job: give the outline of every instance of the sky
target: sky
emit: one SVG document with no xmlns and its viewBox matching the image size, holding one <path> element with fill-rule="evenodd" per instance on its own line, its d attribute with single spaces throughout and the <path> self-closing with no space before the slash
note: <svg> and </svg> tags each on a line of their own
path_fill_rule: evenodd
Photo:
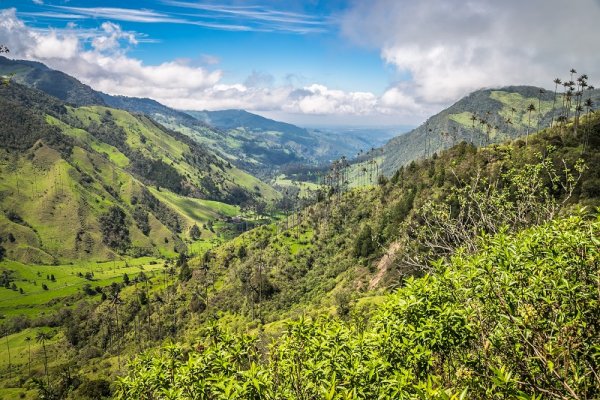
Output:
<svg viewBox="0 0 600 400">
<path fill-rule="evenodd" d="M 554 77 L 566 77 L 571 67 L 587 74 L 594 85 L 600 75 L 600 0 L 431 0 L 425 1 L 403 0 L 258 1 L 164 0 L 128 1 L 62 0 L 0 0 L 0 43 L 9 46 L 11 58 L 36 60 L 74 76 L 95 89 L 111 94 L 151 98 L 177 109 L 210 110 L 240 108 L 269 117 L 306 126 L 346 125 L 353 126 L 416 125 L 474 90 L 527 83 L 552 89 Z"/>
</svg>

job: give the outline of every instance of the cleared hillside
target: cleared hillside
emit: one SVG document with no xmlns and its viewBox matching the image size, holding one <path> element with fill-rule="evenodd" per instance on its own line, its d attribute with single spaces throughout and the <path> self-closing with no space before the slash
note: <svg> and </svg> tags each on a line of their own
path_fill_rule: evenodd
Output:
<svg viewBox="0 0 600 400">
<path fill-rule="evenodd" d="M 186 248 L 182 240 L 187 238 L 189 227 L 225 216 L 219 207 L 212 207 L 209 200 L 235 204 L 258 200 L 271 202 L 278 194 L 264 183 L 232 166 L 182 134 L 169 131 L 146 117 L 100 106 L 72 107 L 52 97 L 13 82 L 9 85 L 0 86 L 0 117 L 3 123 L 1 136 L 0 229 L 7 258 L 34 263 L 47 263 L 76 259 L 107 259 L 119 254 L 172 256 Z M 188 198 L 211 211 L 193 214 L 179 205 L 177 201 L 165 201 L 165 195 L 171 199 Z M 236 211 L 230 210 L 228 215 L 235 215 Z"/>
<path fill-rule="evenodd" d="M 390 177 L 400 166 L 404 166 L 415 160 L 426 158 L 443 149 L 448 148 L 462 141 L 472 143 L 477 146 L 483 146 L 490 143 L 499 143 L 525 135 L 549 126 L 552 120 L 556 121 L 562 107 L 563 95 L 559 93 L 556 98 L 554 92 L 531 86 L 513 86 L 504 88 L 480 90 L 472 93 L 441 112 L 429 118 L 424 124 L 409 132 L 392 139 L 376 153 L 383 153 L 384 161 L 382 167 L 385 174 Z M 584 98 L 591 98 L 594 110 L 600 106 L 600 89 L 584 92 Z M 531 103 L 536 109 L 530 113 L 526 109 Z"/>
</svg>

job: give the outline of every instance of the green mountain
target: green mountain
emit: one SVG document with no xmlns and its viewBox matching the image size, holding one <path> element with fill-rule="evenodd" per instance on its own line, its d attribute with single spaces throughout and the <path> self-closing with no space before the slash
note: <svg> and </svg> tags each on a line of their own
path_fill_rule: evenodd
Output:
<svg viewBox="0 0 600 400">
<path fill-rule="evenodd" d="M 319 165 L 344 156 L 348 158 L 356 155 L 359 151 L 382 145 L 395 134 L 390 134 L 390 129 L 377 128 L 369 129 L 337 128 L 320 128 L 306 129 L 290 124 L 272 120 L 243 110 L 232 110 L 210 111 L 186 111 L 191 115 L 208 125 L 215 127 L 231 136 L 236 144 L 235 148 L 231 149 L 223 148 L 222 151 L 237 154 L 245 159 L 249 157 L 254 159 L 258 166 L 266 168 L 266 172 L 270 178 L 290 165 L 304 164 Z M 284 167 L 273 171 L 273 166 Z"/>
<path fill-rule="evenodd" d="M 273 189 L 233 166 L 233 160 L 264 168 L 269 158 L 245 156 L 244 140 L 284 150 L 299 132 L 282 145 L 283 133 L 237 126 L 224 132 L 146 99 L 102 97 L 103 105 L 85 103 L 86 97 L 78 88 L 57 91 L 62 100 L 18 83 L 18 73 L 10 84 L 0 86 L 0 333 L 0 397 L 11 399 L 121 399 L 400 398 L 456 399 L 465 398 L 597 398 L 599 362 L 598 248 L 600 191 L 600 114 L 587 108 L 580 116 L 531 134 L 553 118 L 554 97 L 528 86 L 476 92 L 428 121 L 426 125 L 361 158 L 382 159 L 388 176 L 379 176 L 380 163 L 371 162 L 368 171 L 337 161 L 313 198 L 284 198 L 272 222 L 224 240 L 220 233 L 227 220 L 239 222 L 240 209 L 279 200 Z M 239 112 L 230 125 L 271 123 Z M 151 116 L 107 106 L 110 100 L 125 108 L 138 108 Z M 522 112 L 532 102 L 541 112 Z"/>
<path fill-rule="evenodd" d="M 266 184 L 236 168 L 184 135 L 169 130 L 144 116 L 102 106 L 73 107 L 39 91 L 12 82 L 0 87 L 0 114 L 2 123 L 0 147 L 2 151 L 0 187 L 0 230 L 6 258 L 32 263 L 52 263 L 77 259 L 100 260 L 114 257 L 118 254 L 171 256 L 186 249 L 183 240 L 189 238 L 188 230 L 194 225 L 238 213 L 233 205 L 256 201 L 273 201 L 278 194 Z M 205 226 L 204 235 L 213 235 Z"/>
<path fill-rule="evenodd" d="M 272 120 L 241 110 L 205 111 L 198 112 L 194 111 L 184 112 L 167 107 L 151 99 L 109 95 L 95 90 L 62 72 L 53 70 L 41 63 L 21 60 L 13 60 L 0 56 L 0 75 L 10 76 L 13 81 L 41 90 L 61 100 L 78 106 L 91 105 L 101 105 L 144 114 L 170 129 L 184 134 L 204 145 L 211 147 L 212 151 L 242 169 L 264 178 L 269 179 L 277 176 L 281 167 L 290 164 L 319 164 L 343 156 L 351 156 L 362 150 L 377 146 L 381 137 L 387 134 L 376 129 L 357 135 L 346 132 L 337 134 L 330 131 L 324 133 L 319 130 L 308 130 L 294 125 Z"/>
<path fill-rule="evenodd" d="M 282 140 L 294 140 L 302 143 L 302 139 L 310 141 L 307 130 L 287 123 L 276 121 L 242 110 L 230 109 L 231 110 L 209 111 L 185 111 L 189 114 L 207 124 L 222 130 L 228 130 L 242 127 L 252 131 L 263 132 L 268 131 L 281 132 L 283 137 Z"/>
<path fill-rule="evenodd" d="M 498 143 L 526 135 L 527 131 L 531 133 L 541 128 L 549 126 L 552 120 L 557 118 L 559 114 L 558 108 L 562 106 L 562 95 L 558 95 L 555 102 L 554 91 L 546 90 L 541 93 L 541 88 L 529 86 L 512 86 L 503 88 L 479 90 L 463 98 L 448 108 L 429 118 L 424 124 L 405 134 L 397 136 L 375 152 L 376 156 L 383 156 L 382 168 L 384 173 L 390 177 L 400 166 L 406 165 L 412 161 L 424 158 L 449 147 L 463 140 L 478 146 L 494 143 Z M 600 107 L 600 89 L 585 92 L 584 98 L 591 97 L 594 103 L 593 109 Z M 532 103 L 536 109 L 529 114 L 526 108 Z M 476 120 L 471 120 L 474 115 Z"/>
<path fill-rule="evenodd" d="M 80 106 L 87 105 L 105 105 L 101 95 L 97 92 L 87 85 L 83 84 L 76 79 L 60 71 L 53 70 L 41 63 L 32 61 L 22 60 L 12 60 L 0 55 L 0 76 L 10 76 L 12 81 L 31 87 L 35 88 L 52 96 L 69 103 Z"/>
<path fill-rule="evenodd" d="M 598 391 L 592 373 L 599 367 L 594 355 L 598 320 L 597 287 L 598 215 L 560 216 L 577 212 L 581 205 L 598 206 L 600 193 L 600 118 L 596 113 L 574 130 L 550 129 L 531 136 L 526 147 L 520 140 L 482 148 L 463 143 L 430 158 L 399 168 L 390 180 L 381 180 L 377 186 L 340 192 L 334 187 L 317 202 L 277 226 L 256 228 L 190 262 L 191 279 L 174 284 L 166 310 L 189 308 L 189 316 L 164 323 L 181 334 L 180 344 L 151 349 L 130 364 L 127 376 L 118 381 L 117 398 L 129 399 L 155 396 L 166 391 L 176 398 L 196 397 L 233 398 L 348 398 L 459 398 L 466 393 L 474 398 L 539 396 L 550 390 L 563 396 L 594 397 Z M 565 350 L 576 343 L 583 347 L 576 353 Z M 164 379 L 165 371 L 172 371 L 172 379 Z M 562 342 L 558 349 L 546 344 Z"/>
<path fill-rule="evenodd" d="M 564 217 L 587 205 L 590 213 L 600 202 L 600 116 L 596 113 L 583 119 L 576 134 L 572 125 L 545 130 L 530 137 L 527 146 L 521 140 L 480 148 L 464 143 L 397 170 L 390 179 L 380 179 L 379 184 L 350 190 L 334 184 L 313 203 L 285 216 L 276 224 L 256 228 L 190 259 L 181 256 L 176 263 L 116 265 L 109 281 L 106 265 L 93 266 L 96 282 L 63 274 L 55 282 L 35 276 L 35 272 L 49 270 L 8 261 L 1 265 L 8 288 L 0 290 L 0 302 L 20 302 L 1 323 L 7 332 L 13 373 L 17 372 L 30 386 L 4 373 L 1 386 L 33 395 L 44 392 L 79 398 L 115 395 L 125 398 L 158 398 L 158 391 L 176 398 L 205 395 L 213 398 L 265 396 L 296 398 L 293 379 L 302 379 L 309 395 L 363 393 L 366 398 L 427 393 L 431 398 L 448 389 L 448 395 L 467 391 L 480 399 L 490 393 L 509 398 L 525 392 L 537 395 L 539 388 L 563 394 L 565 386 L 556 387 L 556 373 L 581 397 L 594 397 L 593 350 L 597 318 L 595 261 L 598 223 L 595 216 Z M 33 343 L 34 369 L 29 374 L 27 336 L 48 331 L 47 344 Z M 572 353 L 543 346 L 550 343 L 579 343 L 582 353 Z M 44 378 L 44 349 L 49 352 L 51 385 L 27 377 Z M 65 281 L 82 288 L 66 297 L 60 290 Z M 57 271 L 86 272 L 79 265 L 57 267 Z M 66 367 L 74 380 L 56 379 Z M 153 350 L 166 339 L 181 343 Z M 534 349 L 518 337 L 535 337 Z M 445 371 L 454 368 L 461 372 L 459 381 Z M 552 363 L 540 369 L 539 353 Z M 35 292 L 41 280 L 52 290 Z M 1 367 L 8 372 L 8 357 L 2 357 Z M 126 360 L 139 355 L 126 370 Z M 19 310 L 26 310 L 29 316 L 19 316 Z"/>
</svg>

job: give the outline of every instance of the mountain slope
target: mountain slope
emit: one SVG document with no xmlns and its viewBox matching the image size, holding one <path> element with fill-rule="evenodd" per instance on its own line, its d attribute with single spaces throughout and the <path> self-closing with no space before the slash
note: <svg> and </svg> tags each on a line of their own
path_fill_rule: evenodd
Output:
<svg viewBox="0 0 600 400">
<path fill-rule="evenodd" d="M 83 105 L 105 105 L 101 95 L 90 87 L 80 82 L 76 79 L 60 71 L 53 70 L 41 63 L 32 61 L 20 60 L 12 60 L 0 55 L 0 76 L 5 75 L 10 76 L 13 81 L 38 89 L 52 96 L 69 103 L 80 106 Z"/>
<path fill-rule="evenodd" d="M 34 263 L 45 263 L 77 259 L 107 259 L 121 253 L 136 256 L 145 254 L 170 256 L 185 249 L 183 239 L 189 238 L 188 229 L 195 224 L 201 225 L 219 217 L 237 214 L 236 207 L 213 205 L 209 199 L 235 204 L 259 199 L 266 202 L 278 196 L 270 187 L 230 165 L 182 134 L 169 131 L 144 116 L 99 106 L 71 107 L 54 98 L 12 82 L 0 87 L 1 148 L 3 156 L 0 165 L 3 172 L 0 181 L 0 233 L 8 258 Z M 193 208 L 206 211 L 194 213 Z M 213 234 L 204 228 L 205 235 Z"/>
<path fill-rule="evenodd" d="M 539 92 L 541 88 L 529 86 L 512 86 L 499 89 L 487 89 L 474 92 L 460 100 L 448 108 L 430 118 L 416 129 L 392 139 L 375 153 L 383 156 L 383 172 L 390 177 L 401 165 L 406 165 L 412 161 L 429 156 L 464 140 L 479 146 L 488 143 L 498 143 L 525 135 L 527 131 L 532 132 L 536 131 L 538 126 L 542 128 L 549 126 L 552 119 L 558 117 L 558 112 L 553 111 L 553 105 L 558 108 L 562 106 L 562 98 L 560 95 L 554 104 L 554 93 L 550 91 Z M 600 107 L 600 90 L 586 91 L 585 98 L 590 96 L 594 102 L 594 109 Z M 537 110 L 531 113 L 531 119 L 526 109 L 529 104 L 533 104 Z M 481 120 L 486 121 L 489 125 L 483 124 Z M 477 118 L 473 123 L 472 116 Z"/>
<path fill-rule="evenodd" d="M 357 137 L 343 133 L 335 134 L 323 134 L 318 130 L 308 130 L 294 125 L 272 120 L 241 110 L 205 111 L 201 112 L 191 111 L 187 113 L 170 108 L 150 99 L 108 95 L 94 90 L 62 72 L 53 70 L 40 63 L 21 60 L 13 60 L 0 56 L 0 75 L 11 75 L 14 81 L 43 91 L 66 102 L 79 106 L 90 105 L 104 105 L 147 115 L 166 127 L 184 134 L 204 145 L 210 146 L 213 151 L 238 167 L 264 178 L 272 178 L 278 175 L 278 168 L 291 163 L 307 163 L 311 164 L 326 162 L 344 155 L 348 157 L 379 144 L 378 138 L 386 137 L 386 133 L 375 130 Z"/>
<path fill-rule="evenodd" d="M 288 140 L 300 138 L 310 140 L 307 130 L 294 125 L 269 119 L 243 110 L 229 109 L 230 110 L 208 111 L 185 111 L 197 119 L 222 130 L 228 130 L 243 127 L 252 131 L 264 132 L 265 131 L 272 131 L 281 132 L 284 136 L 283 140 Z"/>
</svg>

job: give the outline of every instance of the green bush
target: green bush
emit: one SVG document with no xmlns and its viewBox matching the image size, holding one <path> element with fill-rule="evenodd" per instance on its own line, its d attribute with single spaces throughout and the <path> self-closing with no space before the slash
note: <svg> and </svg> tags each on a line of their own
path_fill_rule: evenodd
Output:
<svg viewBox="0 0 600 400">
<path fill-rule="evenodd" d="M 600 303 L 598 297 L 598 264 L 600 257 L 600 219 L 588 220 L 582 217 L 569 217 L 511 235 L 503 232 L 481 238 L 480 252 L 469 256 L 458 252 L 447 262 L 438 261 L 433 272 L 420 278 L 411 278 L 378 309 L 366 328 L 328 317 L 311 321 L 303 319 L 289 324 L 285 334 L 272 343 L 267 359 L 262 357 L 257 339 L 249 336 L 233 337 L 212 325 L 205 330 L 205 340 L 191 351 L 172 345 L 140 356 L 131 363 L 128 374 L 119 380 L 115 396 L 120 399 L 160 398 L 183 399 L 263 399 L 428 398 L 432 399 L 471 398 L 485 399 L 598 398 L 600 391 L 598 384 L 600 337 Z"/>
</svg>

